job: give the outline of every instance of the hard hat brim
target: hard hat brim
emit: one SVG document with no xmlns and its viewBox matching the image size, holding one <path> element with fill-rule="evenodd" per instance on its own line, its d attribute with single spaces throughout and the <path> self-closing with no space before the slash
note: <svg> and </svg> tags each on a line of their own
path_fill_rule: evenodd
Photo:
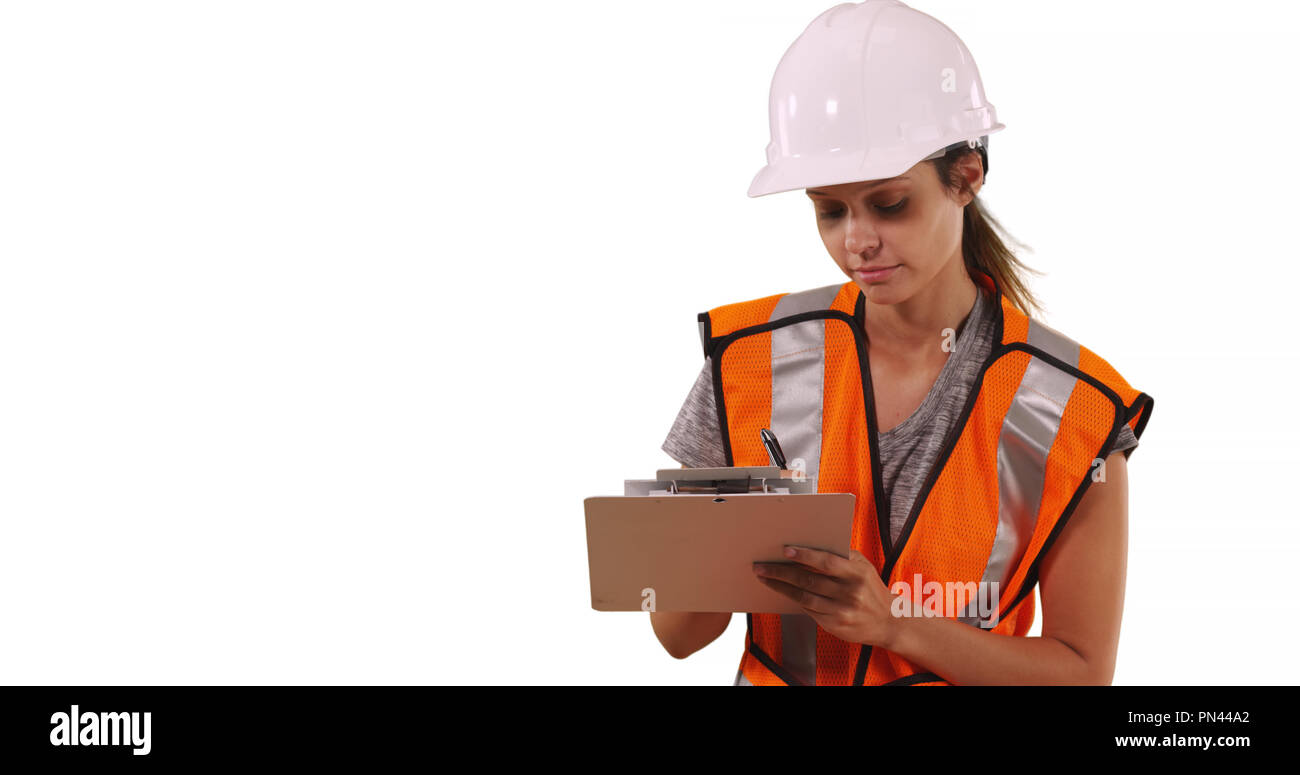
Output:
<svg viewBox="0 0 1300 775">
<path fill-rule="evenodd" d="M 838 152 L 817 155 L 787 156 L 762 168 L 753 179 L 747 195 L 752 198 L 795 190 L 893 178 L 905 173 L 929 156 L 916 157 L 914 148 L 902 148 L 892 154 L 882 149 Z M 998 123 L 979 132 L 986 143 L 988 135 L 1005 128 L 1004 124 Z M 972 139 L 981 139 L 977 137 L 950 139 L 936 147 L 943 148 Z"/>
</svg>

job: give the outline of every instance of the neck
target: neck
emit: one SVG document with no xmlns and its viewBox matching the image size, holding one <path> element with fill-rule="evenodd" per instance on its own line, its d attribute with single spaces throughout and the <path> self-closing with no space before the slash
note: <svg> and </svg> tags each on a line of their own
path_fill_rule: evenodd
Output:
<svg viewBox="0 0 1300 775">
<path fill-rule="evenodd" d="M 967 271 L 959 251 L 928 285 L 910 298 L 895 304 L 874 304 L 869 299 L 865 301 L 865 327 L 868 339 L 874 348 L 901 355 L 912 354 L 932 354 L 940 351 L 936 345 L 942 338 L 944 328 L 959 330 L 972 309 L 979 289 Z"/>
</svg>

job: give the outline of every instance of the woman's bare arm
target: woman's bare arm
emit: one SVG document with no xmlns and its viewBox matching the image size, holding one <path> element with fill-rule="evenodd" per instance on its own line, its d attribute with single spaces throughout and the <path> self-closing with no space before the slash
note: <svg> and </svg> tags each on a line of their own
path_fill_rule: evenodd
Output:
<svg viewBox="0 0 1300 775">
<path fill-rule="evenodd" d="M 650 612 L 651 623 L 656 635 L 669 654 L 678 659 L 684 659 L 717 639 L 728 627 L 732 616 L 731 612 Z"/>
<path fill-rule="evenodd" d="M 890 642 L 882 645 L 956 684 L 1108 684 L 1113 680 L 1124 597 L 1127 549 L 1127 468 L 1122 451 L 1106 458 L 1105 481 L 1093 482 L 1041 564 L 1039 575 L 1043 622 L 1041 637 L 1022 637 L 994 634 L 948 618 L 898 617 Z"/>
<path fill-rule="evenodd" d="M 728 612 L 651 612 L 650 617 L 653 630 L 663 646 L 674 658 L 683 659 L 711 643 L 725 631 L 729 625 L 732 614 Z"/>
</svg>

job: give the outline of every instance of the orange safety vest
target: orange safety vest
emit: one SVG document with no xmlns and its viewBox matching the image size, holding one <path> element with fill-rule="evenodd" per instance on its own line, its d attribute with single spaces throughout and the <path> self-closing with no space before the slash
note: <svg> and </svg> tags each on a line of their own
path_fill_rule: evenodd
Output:
<svg viewBox="0 0 1300 775">
<path fill-rule="evenodd" d="M 816 478 L 817 492 L 851 492 L 857 496 L 851 544 L 875 565 L 889 590 L 899 581 L 942 585 L 998 581 L 998 617 L 956 616 L 960 621 L 1001 634 L 1026 636 L 1034 617 L 1034 588 L 1040 563 L 1067 522 L 1125 423 L 1140 437 L 1153 409 L 1153 397 L 1134 389 L 1101 357 L 1015 308 L 992 277 L 980 269 L 971 275 L 1000 301 L 995 344 L 894 545 L 890 534 L 889 503 L 883 492 L 876 417 L 864 329 L 864 293 L 852 282 L 721 306 L 697 316 L 705 355 L 712 358 L 715 399 L 727 465 L 762 466 L 770 464 L 759 430 L 770 427 L 779 440 L 788 464 L 800 458 L 807 476 Z M 840 640 L 803 614 L 750 613 L 736 685 L 818 685 L 947 684 L 943 678 L 886 649 Z"/>
</svg>

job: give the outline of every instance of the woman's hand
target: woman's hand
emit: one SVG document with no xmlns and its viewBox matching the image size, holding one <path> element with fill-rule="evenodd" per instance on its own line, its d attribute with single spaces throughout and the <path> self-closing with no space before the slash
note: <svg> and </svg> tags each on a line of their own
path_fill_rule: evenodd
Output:
<svg viewBox="0 0 1300 775">
<path fill-rule="evenodd" d="M 894 635 L 896 621 L 890 609 L 897 596 L 889 593 L 873 564 L 857 550 L 851 550 L 849 559 L 824 551 L 805 547 L 787 546 L 784 554 L 798 564 L 776 563 L 753 563 L 753 569 L 761 582 L 799 604 L 820 627 L 845 641 L 888 647 Z"/>
</svg>

